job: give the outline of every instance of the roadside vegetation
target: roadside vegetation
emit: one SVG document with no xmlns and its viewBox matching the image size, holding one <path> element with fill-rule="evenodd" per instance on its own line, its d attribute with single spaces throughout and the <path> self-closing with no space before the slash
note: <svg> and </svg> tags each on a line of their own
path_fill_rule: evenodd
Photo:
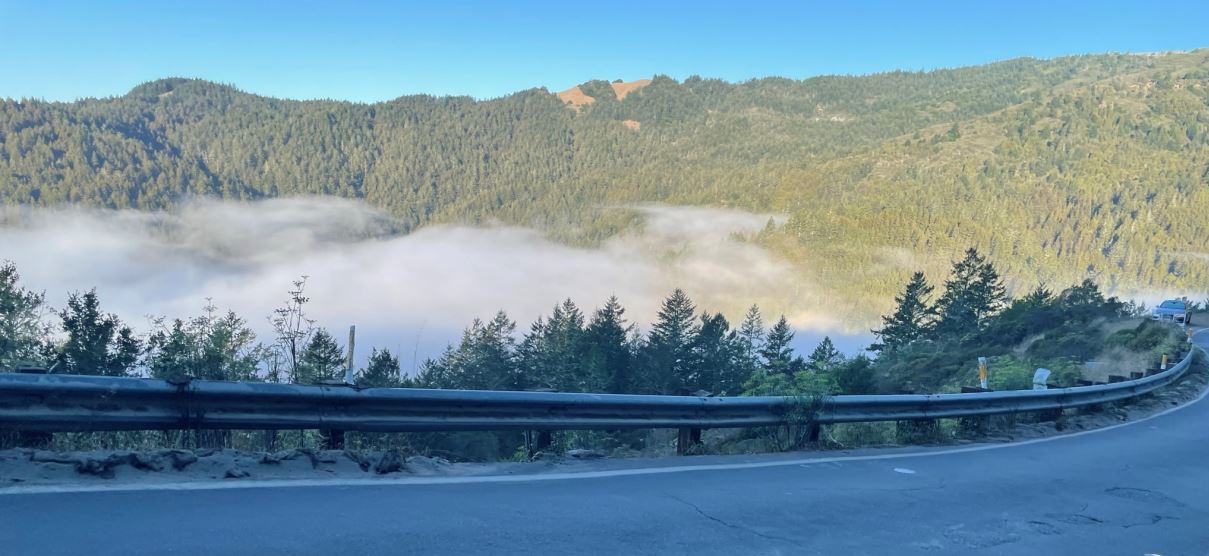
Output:
<svg viewBox="0 0 1209 556">
<path fill-rule="evenodd" d="M 1051 369 L 1050 383 L 1070 387 L 1084 376 L 1086 362 L 1098 359 L 1154 362 L 1160 353 L 1174 353 L 1184 336 L 1173 327 L 1138 318 L 1145 308 L 1104 295 L 1091 279 L 1056 292 L 1043 287 L 1010 299 L 996 267 L 975 249 L 969 249 L 937 288 L 921 272 L 914 274 L 896 299 L 896 310 L 883 318 L 869 355 L 844 356 L 826 337 L 809 354 L 796 354 L 791 347 L 794 331 L 783 316 L 768 326 L 760 308 L 753 306 L 736 326 L 720 314 L 699 310 L 684 291 L 675 290 L 664 301 L 656 320 L 645 332 L 625 317 L 625 310 L 616 297 L 587 313 L 568 299 L 518 334 L 517 323 L 501 312 L 488 320 L 471 322 L 460 340 L 410 373 L 403 373 L 397 355 L 377 347 L 354 376 L 359 387 L 389 387 L 698 395 L 791 396 L 801 401 L 802 417 L 791 428 L 741 432 L 726 442 L 777 449 L 797 448 L 811 439 L 810 415 L 829 395 L 951 391 L 978 384 L 977 357 L 988 357 L 992 390 L 1031 388 L 1035 368 Z M 97 291 L 71 292 L 63 309 L 46 308 L 45 295 L 22 288 L 15 266 L 0 264 L 0 368 L 43 367 L 54 373 L 314 384 L 344 378 L 345 348 L 307 314 L 306 279 L 296 280 L 285 294 L 283 306 L 267 317 L 274 333 L 272 338 L 259 340 L 242 317 L 207 304 L 199 317 L 154 319 L 152 330 L 141 335 L 102 308 Z M 56 434 L 57 449 L 198 446 L 272 450 L 319 445 L 319 431 L 218 431 L 212 434 L 149 431 L 133 433 Z M 348 446 L 361 449 L 396 449 L 479 461 L 527 456 L 522 433 L 349 434 Z M 554 450 L 590 448 L 631 454 L 669 443 L 660 433 L 567 432 L 552 438 Z M 832 429 L 842 435 L 882 434 L 878 424 Z"/>
</svg>

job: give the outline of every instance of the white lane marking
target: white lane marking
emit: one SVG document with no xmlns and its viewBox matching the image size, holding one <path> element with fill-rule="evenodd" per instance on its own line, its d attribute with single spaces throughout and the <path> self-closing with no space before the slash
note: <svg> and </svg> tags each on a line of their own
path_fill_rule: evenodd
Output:
<svg viewBox="0 0 1209 556">
<path fill-rule="evenodd" d="M 155 490 L 180 491 L 232 489 L 307 487 L 392 486 L 538 482 L 544 481 L 606 478 L 708 471 L 740 470 L 790 466 L 932 457 L 997 450 L 1002 450 L 1087 436 L 1135 425 L 1183 410 L 1204 400 L 1209 394 L 1209 387 L 1196 398 L 1189 402 L 1140 419 L 1099 428 L 1054 436 L 1007 443 L 908 453 L 855 456 L 842 456 L 728 464 L 711 464 L 665 467 L 623 469 L 588 472 L 569 472 L 528 475 L 396 478 L 350 479 L 252 480 L 248 482 L 193 482 L 150 484 L 101 485 L 43 485 L 6 487 L 0 490 L 0 495 L 89 492 L 122 492 Z M 1209 330 L 1205 327 L 1193 335 Z"/>
<path fill-rule="evenodd" d="M 916 473 L 913 469 L 897 467 L 893 469 L 895 472 L 905 474 L 912 474 L 912 475 Z"/>
</svg>

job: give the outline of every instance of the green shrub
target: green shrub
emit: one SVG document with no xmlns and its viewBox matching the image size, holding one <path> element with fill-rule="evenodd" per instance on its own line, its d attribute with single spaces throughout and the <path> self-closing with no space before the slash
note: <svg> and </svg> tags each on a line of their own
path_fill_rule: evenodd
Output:
<svg viewBox="0 0 1209 556">
<path fill-rule="evenodd" d="M 1051 374 L 1047 382 L 1064 387 L 1074 386 L 1082 376 L 1082 364 L 1071 359 L 1059 358 L 1047 360 L 1025 359 L 1010 355 L 991 358 L 989 362 L 989 385 L 993 391 L 1033 389 L 1033 378 L 1038 368 L 1050 369 Z"/>
<path fill-rule="evenodd" d="M 1043 359 L 1066 358 L 1081 361 L 1086 361 L 1094 358 L 1103 349 L 1104 345 L 1099 330 L 1080 325 L 1062 327 L 1049 333 L 1029 346 L 1026 352 L 1031 359 Z"/>
<path fill-rule="evenodd" d="M 1170 342 L 1173 335 L 1174 328 L 1163 323 L 1146 320 L 1133 329 L 1121 330 L 1109 336 L 1106 343 L 1110 346 L 1119 346 L 1134 352 L 1145 352 L 1155 350 L 1166 342 Z"/>
<path fill-rule="evenodd" d="M 1032 389 L 1035 368 L 1026 362 L 1013 356 L 1001 356 L 991 358 L 988 365 L 989 369 L 989 375 L 988 380 L 990 388 L 997 391 L 1006 390 L 1017 390 Z"/>
</svg>

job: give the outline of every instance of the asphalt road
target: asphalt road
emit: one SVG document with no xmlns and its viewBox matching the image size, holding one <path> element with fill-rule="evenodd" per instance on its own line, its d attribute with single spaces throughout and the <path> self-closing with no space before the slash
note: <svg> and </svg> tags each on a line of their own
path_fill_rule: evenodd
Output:
<svg viewBox="0 0 1209 556">
<path fill-rule="evenodd" d="M 629 469 L 575 478 L 535 477 L 531 480 L 457 480 L 437 484 L 345 485 L 107 492 L 73 492 L 0 495 L 0 555 L 103 554 L 801 554 L 984 554 L 1207 555 L 1209 546 L 1209 402 L 1202 399 L 1170 413 L 1102 431 L 1004 446 L 928 450 L 905 456 L 873 452 L 859 457 L 790 462 L 776 455 L 752 464 L 644 471 Z"/>
</svg>

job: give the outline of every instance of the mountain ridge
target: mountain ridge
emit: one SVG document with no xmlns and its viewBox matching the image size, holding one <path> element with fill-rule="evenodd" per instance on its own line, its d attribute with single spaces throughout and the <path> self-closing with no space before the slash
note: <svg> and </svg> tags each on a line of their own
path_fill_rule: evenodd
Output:
<svg viewBox="0 0 1209 556">
<path fill-rule="evenodd" d="M 160 209 L 191 196 L 251 199 L 290 195 L 333 195 L 361 199 L 398 217 L 404 230 L 439 222 L 501 222 L 537 227 L 564 241 L 591 245 L 639 221 L 635 215 L 597 208 L 649 202 L 716 206 L 790 215 L 786 225 L 765 231 L 758 240 L 788 258 L 817 283 L 842 293 L 858 314 L 876 314 L 913 269 L 939 273 L 953 256 L 972 244 L 993 255 L 1019 289 L 1091 276 L 1121 291 L 1165 291 L 1209 284 L 1209 266 L 1201 257 L 1209 232 L 1198 216 L 1209 204 L 1209 50 L 1157 55 L 1104 54 L 1042 59 L 1020 58 L 965 68 L 794 79 L 770 77 L 737 83 L 694 77 L 679 81 L 660 75 L 621 94 L 613 82 L 589 81 L 574 87 L 594 102 L 569 105 L 555 93 L 537 87 L 494 99 L 409 95 L 378 103 L 277 99 L 202 80 L 172 78 L 143 83 L 122 96 L 72 102 L 0 101 L 0 198 L 7 204 L 55 205 L 65 203 L 114 208 Z"/>
</svg>

